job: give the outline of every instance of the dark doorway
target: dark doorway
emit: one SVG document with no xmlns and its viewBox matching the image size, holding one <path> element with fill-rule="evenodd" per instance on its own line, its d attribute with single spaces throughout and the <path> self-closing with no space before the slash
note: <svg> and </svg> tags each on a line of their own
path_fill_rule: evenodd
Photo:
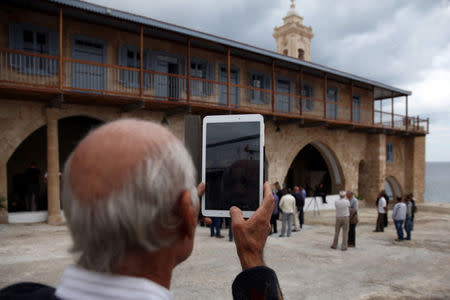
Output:
<svg viewBox="0 0 450 300">
<path fill-rule="evenodd" d="M 9 160 L 7 164 L 8 200 L 8 212 L 32 211 L 47 210 L 47 188 L 46 183 L 47 161 L 47 139 L 46 124 L 35 131 L 24 140 L 15 151 Z M 58 120 L 60 169 L 62 173 L 65 162 L 77 144 L 88 132 L 102 123 L 101 121 L 92 118 L 80 116 L 76 116 Z M 38 174 L 38 188 L 34 189 L 32 195 L 30 195 L 29 178 L 28 174 L 31 163 L 34 163 L 39 171 Z M 32 206 L 30 203 L 30 199 L 32 199 Z"/>
<path fill-rule="evenodd" d="M 332 193 L 332 183 L 330 173 L 326 162 L 319 151 L 312 145 L 308 144 L 299 152 L 289 168 L 285 181 L 288 188 L 292 188 L 297 185 L 300 185 L 304 187 L 308 196 L 312 196 L 317 186 L 322 183 L 326 189 L 328 195 Z"/>
</svg>

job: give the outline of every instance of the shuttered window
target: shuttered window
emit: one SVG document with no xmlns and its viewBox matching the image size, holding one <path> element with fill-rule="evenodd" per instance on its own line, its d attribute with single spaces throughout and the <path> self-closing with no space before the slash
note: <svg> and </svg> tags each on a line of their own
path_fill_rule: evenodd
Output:
<svg viewBox="0 0 450 300">
<path fill-rule="evenodd" d="M 208 80 L 214 80 L 215 75 L 214 70 L 214 64 L 209 63 L 205 60 L 195 58 L 191 58 L 190 73 L 191 77 L 203 79 Z M 191 95 L 196 96 L 211 96 L 214 92 L 214 83 L 208 82 L 201 80 L 194 80 L 196 79 L 190 81 L 190 87 Z"/>
<path fill-rule="evenodd" d="M 58 34 L 47 29 L 28 24 L 9 24 L 9 45 L 10 49 L 54 56 L 59 56 L 59 38 Z M 30 74 L 45 75 L 49 76 L 58 73 L 58 59 L 43 58 L 30 55 L 11 53 L 9 59 L 10 66 L 19 70 L 20 72 Z"/>
<path fill-rule="evenodd" d="M 305 111 L 310 111 L 314 109 L 314 100 L 313 102 L 314 94 L 314 87 L 310 84 L 305 82 L 303 83 L 302 94 L 302 110 Z M 297 102 L 297 106 L 299 106 L 298 100 Z"/>
<path fill-rule="evenodd" d="M 257 104 L 266 104 L 270 102 L 271 96 L 271 92 L 265 92 L 258 89 L 267 90 L 271 90 L 271 79 L 269 75 L 260 72 L 250 71 L 249 74 L 249 86 L 256 89 L 249 89 L 249 102 Z"/>
<path fill-rule="evenodd" d="M 358 95 L 353 95 L 353 112 L 352 110 L 353 117 L 353 121 L 356 122 L 360 122 L 361 116 L 361 109 L 360 111 L 361 103 L 361 97 Z"/>
<path fill-rule="evenodd" d="M 120 66 L 140 69 L 140 49 L 136 46 L 124 45 L 120 45 L 118 53 L 118 62 Z M 118 75 L 118 81 L 128 87 L 139 88 L 140 82 L 140 71 L 123 70 L 119 70 Z M 144 73 L 144 79 L 143 77 L 144 88 L 148 87 L 151 83 L 151 74 L 147 73 Z M 144 49 L 144 61 L 143 68 L 148 70 L 148 51 Z"/>
</svg>

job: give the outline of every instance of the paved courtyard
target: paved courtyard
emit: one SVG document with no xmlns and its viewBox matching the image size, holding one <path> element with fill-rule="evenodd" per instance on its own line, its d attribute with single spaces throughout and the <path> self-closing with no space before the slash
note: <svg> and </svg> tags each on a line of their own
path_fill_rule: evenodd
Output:
<svg viewBox="0 0 450 300">
<path fill-rule="evenodd" d="M 412 298 L 443 299 L 450 299 L 450 214 L 427 212 L 418 212 L 412 241 L 394 242 L 395 230 L 392 221 L 384 233 L 373 233 L 376 215 L 375 209 L 361 209 L 360 218 L 361 222 L 357 228 L 357 248 L 346 251 L 330 249 L 334 230 L 334 211 L 322 211 L 320 216 L 307 215 L 304 231 L 294 233 L 291 238 L 281 238 L 273 235 L 268 238 L 265 254 L 266 264 L 276 270 L 285 299 L 408 299 Z M 73 257 L 67 251 L 70 247 L 70 235 L 65 226 L 51 226 L 44 224 L 32 225 L 0 225 L 0 287 L 19 281 L 36 281 L 56 286 L 65 266 L 73 261 Z M 175 270 L 172 281 L 172 289 L 177 299 L 231 299 L 231 283 L 240 270 L 234 244 L 225 239 L 210 238 L 208 228 L 198 227 L 193 255 Z M 223 235 L 227 235 L 227 231 L 223 230 Z"/>
</svg>

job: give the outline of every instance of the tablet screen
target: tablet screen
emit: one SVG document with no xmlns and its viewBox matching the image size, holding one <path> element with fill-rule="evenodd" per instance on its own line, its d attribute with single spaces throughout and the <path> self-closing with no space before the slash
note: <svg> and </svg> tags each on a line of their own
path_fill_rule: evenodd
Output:
<svg viewBox="0 0 450 300">
<path fill-rule="evenodd" d="M 205 199 L 205 208 L 208 210 L 227 210 L 232 206 L 238 206 L 241 210 L 254 211 L 259 207 L 259 182 L 260 176 L 259 172 L 260 156 L 260 122 L 225 122 L 223 123 L 210 123 L 206 124 L 206 158 L 205 162 L 206 166 L 205 173 L 206 184 Z"/>
</svg>

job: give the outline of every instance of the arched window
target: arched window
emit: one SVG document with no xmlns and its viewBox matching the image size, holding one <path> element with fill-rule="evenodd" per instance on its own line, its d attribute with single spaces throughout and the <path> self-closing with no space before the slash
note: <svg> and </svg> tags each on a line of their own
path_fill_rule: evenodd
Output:
<svg viewBox="0 0 450 300">
<path fill-rule="evenodd" d="M 286 49 L 283 50 L 283 55 L 287 55 L 286 56 L 288 55 L 288 50 Z"/>
<path fill-rule="evenodd" d="M 298 50 L 298 57 L 299 59 L 304 60 L 304 50 L 300 48 Z"/>
</svg>

